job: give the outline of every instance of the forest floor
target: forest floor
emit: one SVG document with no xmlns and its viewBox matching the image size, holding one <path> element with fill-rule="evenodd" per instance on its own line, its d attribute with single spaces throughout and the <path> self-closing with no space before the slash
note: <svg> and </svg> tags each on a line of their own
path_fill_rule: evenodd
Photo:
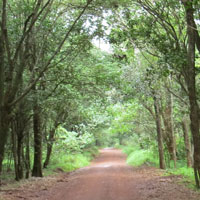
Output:
<svg viewBox="0 0 200 200">
<path fill-rule="evenodd" d="M 9 188 L 0 191 L 0 199 L 5 200 L 200 200 L 200 193 L 187 188 L 182 184 L 178 183 L 183 179 L 178 176 L 163 176 L 163 171 L 152 167 L 144 166 L 135 168 L 127 165 L 126 162 L 126 157 L 120 150 L 112 149 L 105 149 L 100 151 L 100 155 L 92 162 L 90 166 L 80 169 L 70 173 L 59 173 L 59 175 L 46 177 L 39 179 L 32 179 L 25 183 L 21 184 L 15 188 Z"/>
</svg>

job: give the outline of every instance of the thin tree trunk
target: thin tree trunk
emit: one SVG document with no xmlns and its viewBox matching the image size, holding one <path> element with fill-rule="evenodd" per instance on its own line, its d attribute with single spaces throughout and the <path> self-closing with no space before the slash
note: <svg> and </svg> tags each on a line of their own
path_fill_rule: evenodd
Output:
<svg viewBox="0 0 200 200">
<path fill-rule="evenodd" d="M 25 113 L 21 112 L 22 108 L 16 112 L 15 119 L 12 120 L 12 136 L 13 152 L 15 167 L 15 172 L 16 178 L 14 178 L 18 181 L 22 179 L 23 179 L 24 175 L 23 160 L 23 135 L 25 123 L 23 114 Z"/>
<path fill-rule="evenodd" d="M 186 117 L 184 117 L 182 121 L 182 125 L 184 136 L 184 140 L 186 152 L 187 160 L 187 167 L 192 167 L 192 156 L 191 149 L 191 145 L 189 137 L 189 130 L 188 123 Z"/>
<path fill-rule="evenodd" d="M 19 177 L 18 170 L 17 166 L 18 166 L 17 151 L 17 147 L 16 140 L 17 142 L 16 135 L 14 125 L 14 123 L 12 123 L 11 127 L 12 125 L 12 148 L 14 161 L 15 175 L 15 180 L 18 181 L 19 181 Z"/>
<path fill-rule="evenodd" d="M 170 160 L 173 160 L 175 169 L 176 167 L 176 144 L 174 132 L 173 123 L 173 101 L 172 96 L 167 90 L 167 103 L 165 111 L 163 113 L 163 119 L 165 128 L 166 136 L 166 144 L 169 152 L 170 158 Z"/>
<path fill-rule="evenodd" d="M 34 161 L 32 173 L 32 176 L 38 177 L 42 177 L 43 176 L 42 173 L 42 136 L 41 125 L 40 110 L 40 106 L 39 108 L 37 97 L 36 98 L 33 109 L 34 114 L 33 115 L 33 120 L 34 138 Z"/>
<path fill-rule="evenodd" d="M 17 168 L 19 177 L 19 180 L 23 179 L 24 177 L 23 160 L 23 140 L 22 142 L 23 136 L 22 138 L 21 132 L 19 136 L 18 134 L 17 141 L 17 150 L 18 164 Z"/>
<path fill-rule="evenodd" d="M 45 161 L 43 167 L 46 168 L 47 168 L 47 167 L 49 163 L 52 151 L 53 146 L 53 142 L 55 134 L 55 130 L 57 130 L 55 128 L 51 130 L 49 136 L 47 146 L 47 152 Z"/>
<path fill-rule="evenodd" d="M 26 146 L 25 161 L 26 175 L 26 179 L 28 179 L 30 174 L 30 135 L 28 130 L 26 138 Z"/>
<path fill-rule="evenodd" d="M 4 51 L 5 53 L 3 42 L 3 38 L 1 32 L 0 35 L 1 33 L 0 38 L 0 110 L 2 110 L 3 103 L 4 89 Z"/>
<path fill-rule="evenodd" d="M 174 162 L 174 166 L 176 169 L 176 163 L 177 159 L 176 152 L 176 140 L 174 132 L 174 128 L 173 113 L 173 97 L 171 93 L 169 93 L 169 108 L 170 112 L 169 116 L 170 120 L 169 121 L 171 132 L 170 131 L 171 135 L 170 134 L 171 138 L 171 142 L 172 156 Z"/>
<path fill-rule="evenodd" d="M 10 109 L 8 108 L 2 107 L 2 109 L 0 113 L 0 175 L 2 171 L 3 160 L 4 158 L 5 146 L 7 142 L 9 130 L 11 117 L 10 119 Z"/>
<path fill-rule="evenodd" d="M 163 142 L 162 132 L 161 123 L 161 118 L 160 113 L 159 104 L 158 100 L 156 96 L 154 96 L 154 105 L 156 120 L 157 135 L 158 145 L 159 157 L 160 167 L 161 169 L 165 169 L 165 162 L 164 157 Z"/>
</svg>

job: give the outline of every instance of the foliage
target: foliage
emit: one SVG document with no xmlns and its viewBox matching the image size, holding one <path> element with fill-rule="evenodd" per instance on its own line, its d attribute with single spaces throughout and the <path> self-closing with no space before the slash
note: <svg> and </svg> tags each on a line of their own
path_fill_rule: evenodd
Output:
<svg viewBox="0 0 200 200">
<path fill-rule="evenodd" d="M 194 181 L 194 170 L 191 168 L 183 167 L 179 167 L 181 168 L 173 169 L 167 169 L 166 174 L 167 174 L 182 175 L 187 178 L 191 181 Z"/>
<path fill-rule="evenodd" d="M 192 112 L 191 108 L 198 108 L 200 91 L 198 86 L 200 82 L 199 69 L 199 1 L 191 1 L 190 5 L 181 1 L 169 0 L 165 1 L 137 0 L 112 0 L 104 2 L 97 0 L 92 1 L 78 0 L 50 1 L 44 4 L 39 1 L 12 1 L 8 3 L 4 1 L 0 2 L 1 23 L 0 34 L 0 159 L 0 173 L 2 178 L 7 168 L 13 172 L 15 166 L 16 180 L 24 178 L 25 173 L 28 179 L 31 171 L 33 176 L 42 176 L 42 164 L 50 169 L 61 167 L 67 171 L 88 165 L 90 160 L 97 154 L 97 148 L 109 146 L 122 148 L 128 156 L 127 162 L 135 167 L 144 164 L 158 164 L 157 156 L 158 142 L 158 118 L 160 118 L 160 127 L 163 144 L 164 156 L 169 168 L 172 161 L 172 146 L 177 160 L 177 170 L 173 173 L 186 173 L 185 164 L 192 155 L 193 144 L 199 149 L 195 139 L 190 137 L 195 135 L 194 130 L 189 128 L 190 122 L 194 126 L 199 121 L 188 117 L 200 111 Z M 94 46 L 91 41 L 98 38 L 100 42 L 103 39 L 110 43 L 112 50 L 108 53 Z M 193 53 L 188 51 L 192 49 L 189 43 L 191 36 L 188 31 L 191 27 L 195 34 Z M 188 25 L 186 16 L 188 11 L 192 11 L 194 27 Z M 194 63 L 193 68 L 188 68 L 188 63 Z M 196 100 L 191 93 L 192 90 L 197 95 Z M 35 168 L 41 173 L 33 173 Z M 169 120 L 172 124 L 169 129 Z M 197 104 L 191 104 L 195 100 Z M 172 141 L 176 140 L 173 146 Z M 194 9 L 189 9 L 192 5 Z"/>
<path fill-rule="evenodd" d="M 56 139 L 58 140 L 56 146 L 60 146 L 56 148 L 58 148 L 63 149 L 61 150 L 66 149 L 66 154 L 72 153 L 75 152 L 80 152 L 84 149 L 89 147 L 90 146 L 94 143 L 94 139 L 93 135 L 87 132 L 85 132 L 81 134 L 78 133 L 73 131 L 74 132 L 70 132 L 65 129 L 64 128 L 60 126 L 57 130 L 57 137 Z"/>
<path fill-rule="evenodd" d="M 81 153 L 78 152 L 74 153 L 67 153 L 67 152 L 63 150 L 59 152 L 59 158 L 55 153 L 52 157 L 50 166 L 45 170 L 45 174 L 49 174 L 55 172 L 60 169 L 67 172 L 72 171 L 79 168 L 84 167 L 89 165 L 91 160 L 96 156 L 98 155 L 98 149 L 94 147 L 88 149 L 86 149 Z"/>
<path fill-rule="evenodd" d="M 67 172 L 75 170 L 75 169 L 83 167 L 89 165 L 90 157 L 89 158 L 85 156 L 82 154 L 74 154 L 70 155 L 64 154 L 63 155 L 59 155 L 59 159 L 58 157 L 52 157 L 52 160 L 50 168 L 50 169 L 54 170 L 53 169 L 61 168 L 63 171 L 67 171 Z"/>
<path fill-rule="evenodd" d="M 127 164 L 131 165 L 132 166 L 140 166 L 145 164 L 146 165 L 151 165 L 158 166 L 158 156 L 153 153 L 150 149 L 146 150 L 135 147 L 123 147 L 123 151 L 128 155 L 127 160 Z"/>
<path fill-rule="evenodd" d="M 176 169 L 167 169 L 164 175 L 164 176 L 168 176 L 173 175 L 182 176 L 182 178 L 180 182 L 181 183 L 182 183 L 188 187 L 194 189 L 196 189 L 195 185 L 194 174 L 194 169 L 192 168 L 184 167 L 180 167 Z"/>
<path fill-rule="evenodd" d="M 128 157 L 132 152 L 133 152 L 139 149 L 140 148 L 135 145 L 130 145 L 130 144 L 127 146 L 122 146 L 122 149 L 125 154 L 127 154 Z"/>
</svg>

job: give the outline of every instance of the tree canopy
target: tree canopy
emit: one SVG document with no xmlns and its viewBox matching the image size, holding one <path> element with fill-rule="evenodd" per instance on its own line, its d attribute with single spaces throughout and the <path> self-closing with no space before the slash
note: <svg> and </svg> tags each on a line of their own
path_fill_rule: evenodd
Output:
<svg viewBox="0 0 200 200">
<path fill-rule="evenodd" d="M 122 147 L 122 145 L 135 146 L 140 149 L 151 151 L 149 155 L 158 158 L 156 164 L 163 169 L 181 165 L 194 168 L 194 175 L 197 187 L 200 188 L 200 136 L 199 127 L 200 110 L 199 106 L 200 60 L 200 2 L 196 0 L 156 0 L 111 0 L 104 2 L 97 0 L 46 0 L 14 1 L 1 0 L 0 5 L 0 138 L 0 175 L 3 180 L 5 172 L 8 168 L 15 171 L 15 179 L 20 180 L 30 176 L 43 177 L 43 168 L 51 167 L 51 160 L 56 160 L 56 153 L 71 155 L 78 153 L 91 152 L 90 157 L 97 147 L 110 146 Z M 94 45 L 94 41 L 105 42 L 109 43 L 110 50 L 106 51 Z"/>
</svg>

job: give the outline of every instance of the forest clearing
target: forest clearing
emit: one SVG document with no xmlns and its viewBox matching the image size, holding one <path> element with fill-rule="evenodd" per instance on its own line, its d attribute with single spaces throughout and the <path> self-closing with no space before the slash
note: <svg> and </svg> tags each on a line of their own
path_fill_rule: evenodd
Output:
<svg viewBox="0 0 200 200">
<path fill-rule="evenodd" d="M 70 196 L 70 200 L 83 198 L 107 200 L 117 198 L 127 200 L 132 196 L 136 199 L 168 199 L 170 194 L 172 199 L 197 199 L 200 192 L 200 9 L 200 0 L 0 0 L 0 194 L 10 198 L 32 199 L 37 198 L 50 199 Z M 31 196 L 28 188 L 36 193 Z M 41 188 L 37 195 L 36 187 Z M 24 193 L 20 188 L 24 184 Z M 72 192 L 68 189 L 74 185 Z M 95 191 L 99 194 L 94 196 Z M 114 149 L 104 149 L 110 147 Z M 80 187 L 80 191 L 75 189 Z M 57 188 L 60 184 L 61 189 Z"/>
</svg>

